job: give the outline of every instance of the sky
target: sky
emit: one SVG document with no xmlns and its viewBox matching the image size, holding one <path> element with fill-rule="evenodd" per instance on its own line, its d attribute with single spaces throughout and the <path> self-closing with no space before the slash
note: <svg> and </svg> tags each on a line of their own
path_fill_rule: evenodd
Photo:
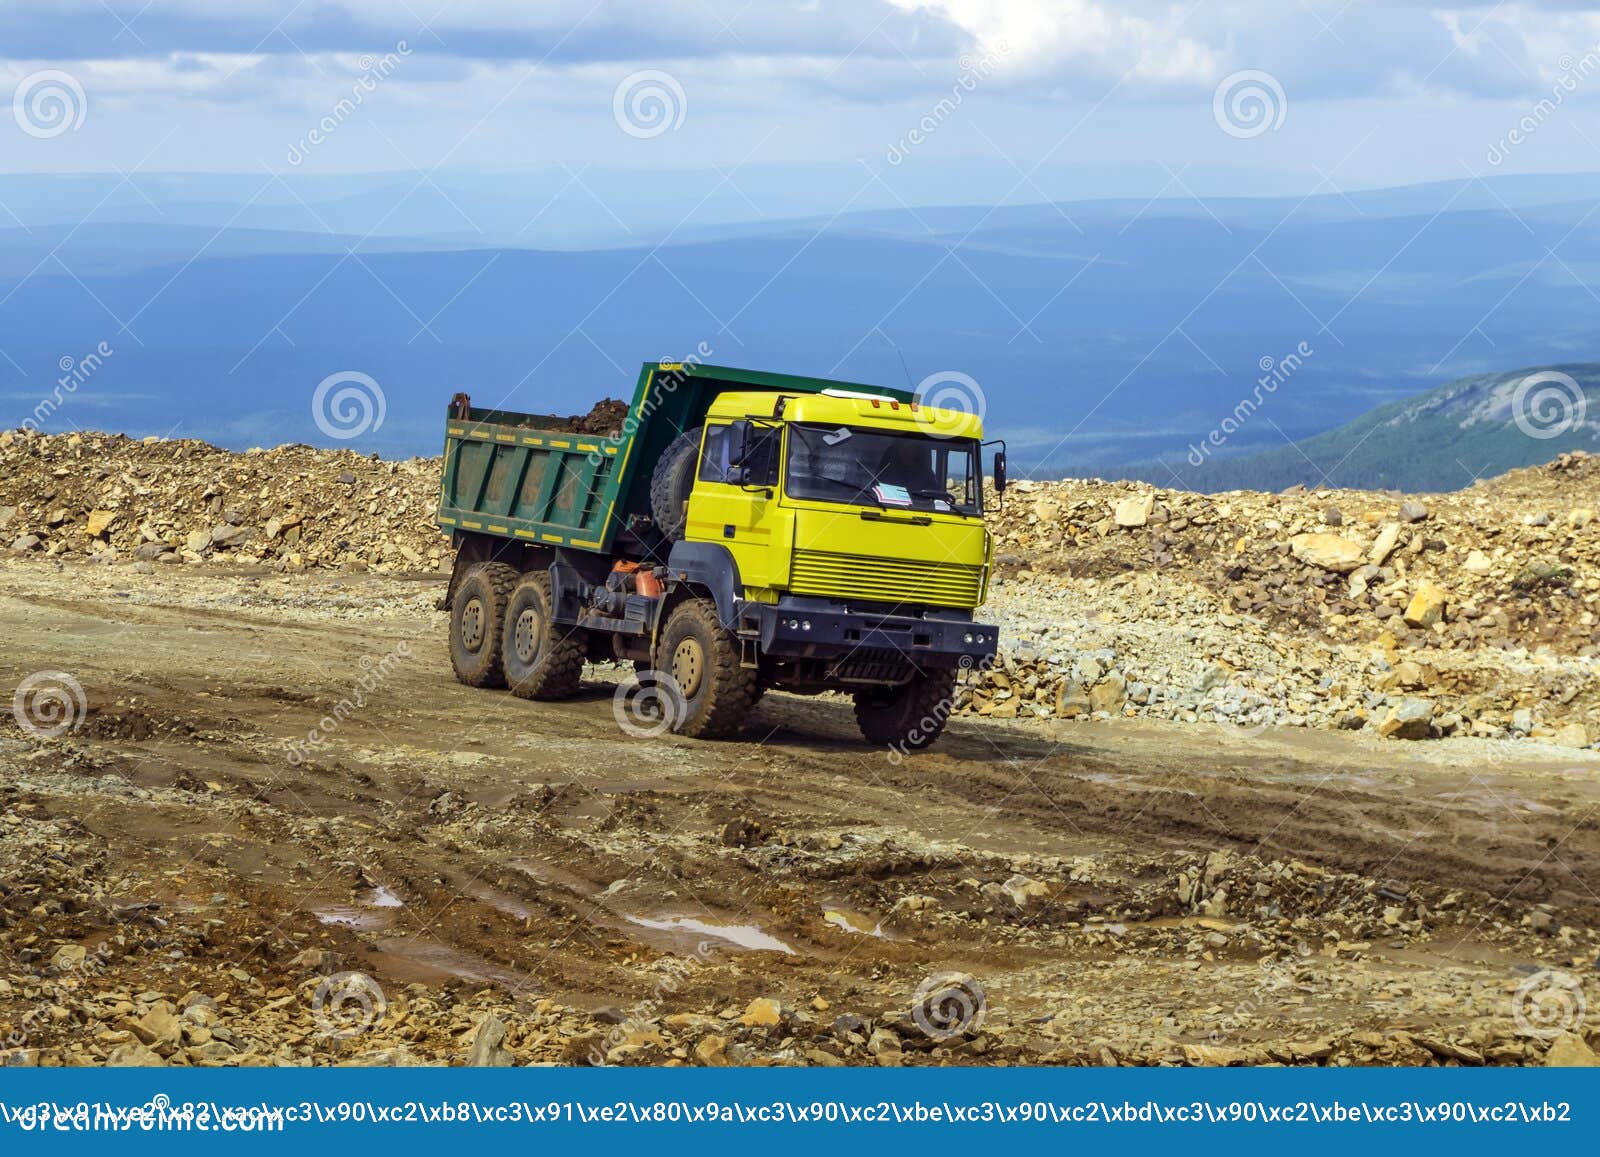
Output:
<svg viewBox="0 0 1600 1157">
<path fill-rule="evenodd" d="M 819 167 L 854 163 L 888 176 L 908 203 L 1114 195 L 1332 192 L 1488 174 L 1600 171 L 1600 9 L 1558 2 L 1463 7 L 1336 0 L 1146 2 L 1142 0 L 348 0 L 49 0 L 0 6 L 0 85 L 14 97 L 0 172 L 371 172 L 500 173 L 559 165 L 645 171 L 793 165 L 797 181 Z"/>
</svg>

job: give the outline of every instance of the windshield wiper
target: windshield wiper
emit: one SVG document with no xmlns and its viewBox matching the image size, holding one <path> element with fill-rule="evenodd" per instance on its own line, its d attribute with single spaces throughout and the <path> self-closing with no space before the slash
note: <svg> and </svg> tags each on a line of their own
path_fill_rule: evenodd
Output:
<svg viewBox="0 0 1600 1157">
<path fill-rule="evenodd" d="M 845 491 L 854 499 L 860 497 L 883 509 L 892 509 L 871 493 L 871 484 L 864 485 L 828 477 L 824 475 L 812 475 L 807 479 L 812 482 L 825 483 Z"/>
<path fill-rule="evenodd" d="M 952 496 L 948 490 L 937 489 L 910 490 L 913 497 L 943 501 L 949 506 L 949 511 L 967 517 L 973 516 L 970 512 L 962 508 L 961 504 Z"/>
</svg>

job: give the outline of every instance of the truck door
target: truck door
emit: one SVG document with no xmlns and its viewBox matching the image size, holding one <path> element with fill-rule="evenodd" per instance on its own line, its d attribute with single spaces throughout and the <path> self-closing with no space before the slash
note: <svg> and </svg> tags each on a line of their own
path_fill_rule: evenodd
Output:
<svg viewBox="0 0 1600 1157">
<path fill-rule="evenodd" d="M 775 571 L 786 570 L 786 544 L 782 561 L 773 557 L 781 435 L 781 428 L 756 426 L 752 431 L 743 466 L 743 481 L 731 481 L 740 473 L 727 461 L 728 423 L 706 424 L 698 470 L 690 499 L 685 537 L 690 541 L 719 542 L 731 551 L 739 568 L 742 582 L 748 587 L 771 587 Z"/>
</svg>

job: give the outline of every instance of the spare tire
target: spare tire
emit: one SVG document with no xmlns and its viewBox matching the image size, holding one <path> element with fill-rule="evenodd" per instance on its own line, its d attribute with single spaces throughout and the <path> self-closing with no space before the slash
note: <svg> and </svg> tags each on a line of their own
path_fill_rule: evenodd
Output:
<svg viewBox="0 0 1600 1157">
<path fill-rule="evenodd" d="M 703 427 L 695 427 L 685 431 L 670 443 L 657 462 L 652 475 L 650 491 L 651 513 L 657 529 L 670 541 L 680 541 L 685 535 L 687 516 L 686 508 L 694 482 Z"/>
</svg>

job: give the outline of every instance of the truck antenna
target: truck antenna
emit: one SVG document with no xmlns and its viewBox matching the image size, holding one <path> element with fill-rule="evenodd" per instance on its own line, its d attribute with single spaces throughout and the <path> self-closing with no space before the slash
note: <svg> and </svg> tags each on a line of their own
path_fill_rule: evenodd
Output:
<svg viewBox="0 0 1600 1157">
<path fill-rule="evenodd" d="M 886 339 L 895 351 L 898 357 L 907 381 L 908 392 L 915 394 L 915 389 L 907 362 L 902 350 L 893 339 L 884 333 Z"/>
</svg>

